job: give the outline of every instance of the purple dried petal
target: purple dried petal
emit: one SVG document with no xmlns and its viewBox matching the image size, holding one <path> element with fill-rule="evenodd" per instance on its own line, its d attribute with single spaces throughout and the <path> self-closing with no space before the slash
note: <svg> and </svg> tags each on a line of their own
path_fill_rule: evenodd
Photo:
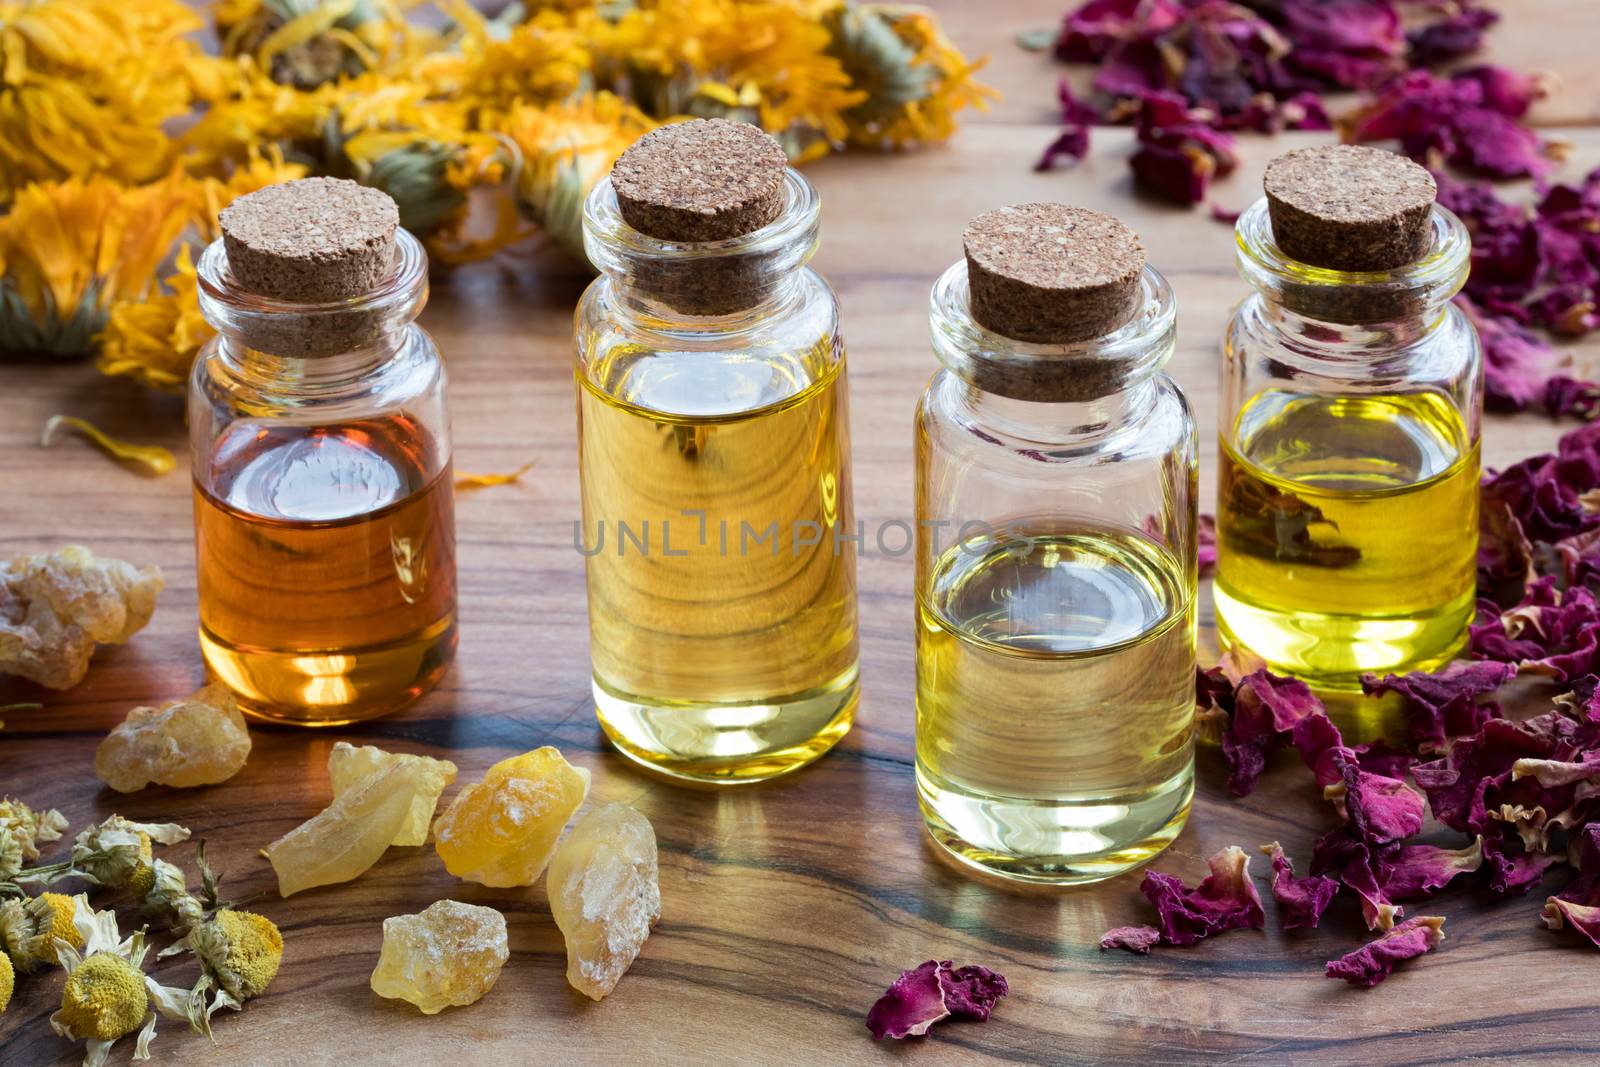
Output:
<svg viewBox="0 0 1600 1067">
<path fill-rule="evenodd" d="M 1198 555 L 1198 572 L 1201 577 L 1209 576 L 1215 569 L 1217 558 L 1216 525 L 1215 516 L 1208 514 L 1200 514 L 1198 521 L 1197 533 Z M 1216 211 L 1214 207 L 1213 212 L 1215 217 Z"/>
<path fill-rule="evenodd" d="M 1300 879 L 1294 876 L 1292 865 L 1277 842 L 1262 847 L 1262 851 L 1270 856 L 1273 869 L 1272 893 L 1282 915 L 1282 926 L 1284 930 L 1317 927 L 1321 916 L 1339 890 L 1337 879 L 1318 875 L 1309 875 Z"/>
<path fill-rule="evenodd" d="M 1410 752 L 1389 746 L 1382 739 L 1363 745 L 1355 746 L 1352 750 L 1361 769 L 1386 777 L 1403 779 L 1418 761 Z"/>
<path fill-rule="evenodd" d="M 1374 855 L 1374 846 L 1363 840 L 1346 825 L 1324 834 L 1313 847 L 1312 872 L 1333 875 L 1359 897 L 1364 918 L 1369 929 L 1389 929 L 1404 910 L 1388 896 L 1381 877 L 1382 861 Z"/>
<path fill-rule="evenodd" d="M 1211 874 L 1197 887 L 1191 890 L 1176 878 L 1156 871 L 1147 871 L 1140 889 L 1156 908 L 1163 942 L 1175 945 L 1191 945 L 1212 934 L 1243 927 L 1261 929 L 1265 920 L 1261 901 L 1248 872 L 1249 857 L 1240 847 L 1228 846 L 1207 860 Z"/>
<path fill-rule="evenodd" d="M 1330 978 L 1341 978 L 1358 987 L 1369 988 L 1377 985 L 1390 975 L 1397 963 L 1422 955 L 1438 946 L 1444 939 L 1441 928 L 1446 919 L 1436 916 L 1418 916 L 1397 925 L 1373 941 L 1339 959 L 1326 963 L 1326 975 Z"/>
<path fill-rule="evenodd" d="M 1140 954 L 1149 954 L 1150 950 L 1161 941 L 1161 931 L 1154 926 L 1125 926 L 1109 930 L 1101 937 L 1099 944 L 1101 949 L 1121 948 Z"/>
<path fill-rule="evenodd" d="M 1425 798 L 1402 781 L 1362 771 L 1354 759 L 1342 758 L 1340 762 L 1343 778 L 1341 783 L 1326 787 L 1325 794 L 1348 820 L 1353 831 L 1363 840 L 1376 844 L 1402 840 L 1419 832 L 1424 820 Z"/>
<path fill-rule="evenodd" d="M 1500 709 L 1494 703 L 1480 703 L 1478 698 L 1495 691 L 1516 674 L 1516 668 L 1504 662 L 1485 661 L 1454 661 L 1437 672 L 1412 672 L 1402 676 L 1388 675 L 1381 679 L 1371 673 L 1362 677 L 1362 690 L 1372 697 L 1394 692 L 1403 698 L 1411 745 L 1424 754 L 1444 751 L 1450 737 L 1477 732 L 1483 721 L 1500 717 Z"/>
<path fill-rule="evenodd" d="M 1500 15 L 1487 9 L 1464 8 L 1445 17 L 1416 28 L 1407 33 L 1410 64 L 1415 67 L 1436 66 L 1480 50 L 1484 32 L 1498 21 Z"/>
<path fill-rule="evenodd" d="M 1059 161 L 1064 160 L 1074 163 L 1082 160 L 1089 149 L 1089 128 L 1084 125 L 1069 125 L 1047 146 L 1034 166 L 1034 170 L 1040 172 L 1053 169 Z"/>
<path fill-rule="evenodd" d="M 1433 845 L 1408 845 L 1399 847 L 1381 861 L 1383 884 L 1387 897 L 1396 900 L 1408 900 L 1426 896 L 1442 888 L 1458 875 L 1477 871 L 1483 863 L 1483 840 L 1480 836 L 1470 845 L 1462 849 L 1453 850 Z"/>
<path fill-rule="evenodd" d="M 942 961 L 939 966 L 938 977 L 944 992 L 945 1002 L 952 1017 L 986 1022 L 997 1001 L 1008 994 L 1008 983 L 1002 975 L 987 968 L 977 965 L 954 967 L 951 961 Z"/>
<path fill-rule="evenodd" d="M 1489 872 L 1489 890 L 1500 895 L 1521 895 L 1541 884 L 1546 870 L 1560 860 L 1557 856 L 1525 851 L 1520 840 L 1514 837 L 1510 839 L 1486 837 L 1484 841 L 1484 864 Z"/>
<path fill-rule="evenodd" d="M 866 1018 L 866 1025 L 876 1040 L 886 1036 L 896 1039 L 924 1035 L 932 1025 L 951 1014 L 946 1002 L 944 986 L 939 977 L 940 963 L 931 959 L 911 970 L 904 971 L 872 1006 Z"/>
<path fill-rule="evenodd" d="M 1577 904 L 1557 896 L 1548 897 L 1541 915 L 1548 928 L 1554 930 L 1569 925 L 1596 946 L 1600 948 L 1600 907 Z"/>
</svg>

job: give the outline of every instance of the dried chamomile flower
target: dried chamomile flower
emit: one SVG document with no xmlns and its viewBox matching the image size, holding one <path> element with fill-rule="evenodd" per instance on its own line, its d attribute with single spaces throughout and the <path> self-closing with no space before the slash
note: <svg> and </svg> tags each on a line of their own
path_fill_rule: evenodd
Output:
<svg viewBox="0 0 1600 1067">
<path fill-rule="evenodd" d="M 457 768 L 452 762 L 418 755 L 389 753 L 374 746 L 354 746 L 342 741 L 335 744 L 329 756 L 328 769 L 335 799 L 358 787 L 363 780 L 400 762 L 416 762 L 428 769 L 427 788 L 419 792 L 414 799 L 412 808 L 392 844 L 403 846 L 417 846 L 425 843 L 438 801 L 443 791 L 457 777 Z"/>
<path fill-rule="evenodd" d="M 550 864 L 547 887 L 552 914 L 565 939 L 568 958 L 567 979 L 573 988 L 598 1001 L 610 993 L 637 957 L 660 913 L 656 838 L 649 819 L 625 804 L 609 804 L 587 814 L 560 845 Z"/>
<path fill-rule="evenodd" d="M 19 872 L 27 864 L 40 858 L 39 845 L 58 841 L 68 826 L 68 820 L 55 809 L 37 812 L 19 800 L 7 798 L 0 801 L 0 880 L 8 880 Z"/>
<path fill-rule="evenodd" d="M 169 845 L 185 841 L 190 833 L 185 827 L 169 823 L 160 824 L 135 822 L 113 814 L 100 823 L 79 833 L 75 839 L 68 862 L 40 869 L 30 880 L 47 884 L 66 877 L 83 877 L 97 884 L 116 889 L 131 889 L 136 893 L 143 893 L 153 883 L 152 842 Z"/>
<path fill-rule="evenodd" d="M 382 952 L 370 980 L 373 991 L 382 997 L 407 1000 L 426 1014 L 434 1014 L 446 1007 L 472 1004 L 492 989 L 509 954 L 505 918 L 495 909 L 442 899 L 418 914 L 392 917 L 384 920 Z"/>
<path fill-rule="evenodd" d="M 10 962 L 18 972 L 29 973 L 40 964 L 57 963 L 57 944 L 62 941 L 72 948 L 81 949 L 84 943 L 75 926 L 74 918 L 79 911 L 88 909 L 87 895 L 72 897 L 51 891 L 30 899 L 9 899 L 0 903 L 0 942 L 4 943 Z"/>
<path fill-rule="evenodd" d="M 191 930 L 186 937 L 160 953 L 164 957 L 186 950 L 193 951 L 216 991 L 205 1011 L 206 1020 L 220 1008 L 239 1010 L 245 1001 L 263 993 L 279 970 L 283 954 L 283 939 L 277 926 L 265 916 L 247 911 L 224 909 Z"/>
<path fill-rule="evenodd" d="M 350 881 L 371 867 L 401 832 L 420 794 L 442 791 L 441 770 L 420 761 L 400 761 L 361 781 L 354 789 L 336 798 L 330 806 L 267 847 L 263 852 L 278 875 L 281 896 L 286 897 L 308 888 Z"/>
<path fill-rule="evenodd" d="M 494 887 L 533 885 L 545 868 L 566 822 L 587 796 L 591 776 L 586 769 L 571 766 L 555 747 L 548 746 L 501 761 L 490 768 L 481 782 L 464 788 L 434 824 L 435 846 L 448 871 L 456 877 Z"/>
<path fill-rule="evenodd" d="M 0 951 L 0 1014 L 3 1014 L 8 1006 L 14 990 L 15 982 L 15 972 L 8 955 Z"/>
<path fill-rule="evenodd" d="M 67 973 L 61 1008 L 50 1016 L 51 1026 L 59 1036 L 86 1041 L 85 1067 L 98 1067 L 106 1061 L 111 1045 L 122 1036 L 138 1031 L 133 1060 L 149 1059 L 148 1046 L 154 1035 L 157 1013 L 188 1022 L 193 1029 L 202 1030 L 204 1018 L 197 987 L 196 991 L 162 986 L 144 974 L 142 967 L 147 951 L 143 929 L 125 940 L 121 939 L 114 914 L 81 909 L 74 918 L 83 953 L 63 940 L 57 943 L 60 960 Z"/>
<path fill-rule="evenodd" d="M 179 788 L 221 783 L 243 768 L 251 748 L 251 739 L 232 692 L 220 684 L 211 684 L 180 700 L 169 701 L 158 707 L 136 707 L 96 748 L 95 775 L 117 792 L 134 792 L 154 783 Z"/>
<path fill-rule="evenodd" d="M 121 644 L 146 625 L 153 611 L 155 600 L 164 583 L 160 571 L 152 565 L 139 570 L 124 561 L 100 558 L 81 546 L 68 546 L 48 555 L 18 556 L 0 564 L 0 674 L 14 674 L 53 689 L 67 689 L 81 681 L 96 643 Z"/>
<path fill-rule="evenodd" d="M 204 917 L 205 905 L 188 891 L 186 877 L 181 869 L 165 860 L 155 859 L 150 862 L 148 884 L 134 887 L 145 909 L 165 917 L 174 933 L 182 934 L 194 928 Z"/>
</svg>

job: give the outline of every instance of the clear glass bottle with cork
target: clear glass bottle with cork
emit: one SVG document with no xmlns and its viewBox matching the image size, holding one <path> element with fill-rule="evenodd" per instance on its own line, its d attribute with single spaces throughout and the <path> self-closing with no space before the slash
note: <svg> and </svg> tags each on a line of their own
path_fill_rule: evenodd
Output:
<svg viewBox="0 0 1600 1067">
<path fill-rule="evenodd" d="M 314 178 L 272 186 L 238 199 L 220 214 L 221 237 L 204 251 L 197 266 L 201 310 L 218 333 L 196 360 L 189 393 L 201 645 L 209 669 L 256 716 L 305 725 L 335 725 L 383 714 L 407 704 L 435 684 L 453 658 L 456 636 L 454 517 L 444 366 L 430 337 L 414 323 L 427 295 L 427 257 L 416 239 L 399 227 L 395 203 L 384 194 L 348 181 Z"/>
<path fill-rule="evenodd" d="M 602 273 L 579 302 L 575 324 L 583 519 L 576 539 L 586 559 L 594 698 L 600 723 L 620 752 L 664 775 L 696 781 L 730 784 L 773 777 L 815 760 L 849 730 L 857 698 L 856 589 L 844 349 L 833 292 L 806 264 L 817 246 L 820 202 L 811 185 L 790 167 L 778 143 L 751 125 L 720 120 L 695 120 L 655 130 L 630 148 L 587 200 L 584 222 L 587 254 Z"/>
<path fill-rule="evenodd" d="M 1359 689 L 1361 674 L 1429 669 L 1452 658 L 1463 647 L 1474 606 L 1482 381 L 1481 349 L 1471 324 L 1451 301 L 1469 272 L 1470 241 L 1460 220 L 1435 203 L 1435 182 L 1425 169 L 1399 156 L 1365 146 L 1328 146 L 1291 151 L 1266 169 L 1265 196 L 1236 223 L 1240 271 L 1255 289 L 1236 310 L 1225 337 L 1220 388 L 1216 619 L 1223 644 L 1250 649 L 1274 667 L 1331 691 Z"/>
<path fill-rule="evenodd" d="M 916 775 L 924 820 L 934 840 L 967 865 L 1013 880 L 1057 885 L 1100 880 L 1145 862 L 1174 839 L 1185 823 L 1193 794 L 1197 457 L 1193 419 L 1183 394 L 1162 369 L 1174 349 L 1176 310 L 1171 288 L 1147 263 L 1138 237 L 1117 219 L 1058 204 L 1024 204 L 979 215 L 964 233 L 965 257 L 941 275 L 930 300 L 933 348 L 940 362 L 917 413 L 917 606 Z"/>
</svg>

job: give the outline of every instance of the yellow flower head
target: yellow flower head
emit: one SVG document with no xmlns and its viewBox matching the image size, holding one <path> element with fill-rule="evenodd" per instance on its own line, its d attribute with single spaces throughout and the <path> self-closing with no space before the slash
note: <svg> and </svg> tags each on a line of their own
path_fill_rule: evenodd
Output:
<svg viewBox="0 0 1600 1067">
<path fill-rule="evenodd" d="M 15 970 L 24 973 L 30 972 L 42 963 L 51 964 L 57 961 L 56 940 L 60 939 L 75 948 L 83 947 L 82 937 L 75 927 L 75 919 L 79 907 L 87 909 L 87 896 L 70 897 L 61 893 L 46 892 L 28 900 L 10 899 L 0 902 L 0 939 Z"/>
<path fill-rule="evenodd" d="M 142 972 L 127 960 L 115 954 L 102 952 L 90 957 L 74 970 L 65 983 L 59 1021 L 82 1037 L 105 1041 L 113 1041 L 131 1032 L 143 1023 L 149 1005 Z"/>
<path fill-rule="evenodd" d="M 201 19 L 180 0 L 13 0 L 0 4 L 0 202 L 10 201 L 26 182 L 106 174 L 121 182 L 146 182 L 167 171 L 175 152 L 163 124 L 188 112 L 215 79 L 214 64 L 187 35 L 201 28 Z"/>
<path fill-rule="evenodd" d="M 428 36 L 405 20 L 396 4 L 365 3 L 354 0 L 221 0 L 214 9 L 225 56 L 250 55 L 278 82 L 304 89 L 388 66 L 412 52 L 419 38 Z"/>
<path fill-rule="evenodd" d="M 8 1006 L 14 990 L 15 980 L 15 972 L 8 955 L 0 951 L 0 1014 L 3 1014 Z"/>
<path fill-rule="evenodd" d="M 257 996 L 265 990 L 279 969 L 283 953 L 283 939 L 275 924 L 261 914 L 231 910 L 222 911 L 199 929 L 208 931 L 196 939 L 197 952 L 203 963 L 215 976 L 220 987 L 241 1001 Z"/>
<path fill-rule="evenodd" d="M 123 301 L 112 306 L 102 340 L 97 367 L 106 375 L 131 377 L 147 387 L 181 393 L 185 387 L 192 364 L 201 347 L 216 334 L 199 309 L 197 277 L 188 246 L 181 248 L 175 265 L 177 273 L 164 282 L 168 290 L 145 301 Z"/>
<path fill-rule="evenodd" d="M 520 103 L 552 103 L 569 98 L 582 87 L 593 65 L 585 31 L 604 24 L 591 12 L 568 15 L 555 10 L 541 10 L 508 31 L 499 24 L 489 22 L 468 3 L 456 0 L 444 5 L 460 29 L 455 48 L 426 57 L 417 64 L 415 73 L 435 97 L 458 100 L 474 111 L 499 114 Z"/>
<path fill-rule="evenodd" d="M 5 274 L 0 286 L 0 351 L 77 355 L 89 352 L 93 336 L 103 327 L 109 306 L 116 300 L 142 298 L 154 284 L 156 269 L 193 215 L 193 193 L 187 180 L 177 172 L 159 183 L 129 188 L 103 177 L 30 185 L 19 194 L 9 214 L 0 219 L 0 266 Z"/>
<path fill-rule="evenodd" d="M 580 259 L 584 256 L 581 227 L 583 202 L 593 185 L 606 174 L 623 151 L 657 124 L 637 108 L 609 92 L 596 93 L 565 104 L 543 107 L 517 106 L 501 120 L 497 129 L 515 144 L 522 156 L 515 190 L 519 207 L 552 238 Z"/>
</svg>

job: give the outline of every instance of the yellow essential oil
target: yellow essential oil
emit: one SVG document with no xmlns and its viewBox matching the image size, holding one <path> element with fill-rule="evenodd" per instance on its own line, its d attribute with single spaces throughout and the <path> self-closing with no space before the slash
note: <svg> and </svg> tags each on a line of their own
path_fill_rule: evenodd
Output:
<svg viewBox="0 0 1600 1067">
<path fill-rule="evenodd" d="M 1317 396 L 1270 389 L 1247 402 L 1221 443 L 1217 533 L 1219 550 L 1215 589 L 1218 629 L 1224 644 L 1241 645 L 1263 657 L 1274 668 L 1335 689 L 1358 686 L 1360 674 L 1429 669 L 1453 658 L 1463 645 L 1474 606 L 1479 466 L 1479 448 L 1456 405 L 1436 394 Z"/>
<path fill-rule="evenodd" d="M 855 534 L 850 506 L 848 425 L 843 354 L 831 338 L 800 354 L 612 351 L 578 373 L 581 470 L 584 507 L 581 550 L 586 554 L 594 691 L 600 725 L 622 752 L 668 775 L 723 783 L 762 779 L 805 765 L 848 732 L 857 698 L 858 661 L 854 554 L 844 535 Z"/>
<path fill-rule="evenodd" d="M 993 537 L 956 544 L 937 559 L 927 580 L 919 582 L 917 646 L 917 781 L 924 818 L 935 840 L 968 864 L 1014 879 L 1059 884 L 1099 880 L 1143 863 L 1177 837 L 1192 799 L 1195 636 L 1193 574 L 1169 550 L 1134 532 L 1074 528 L 1051 522 L 1014 522 Z"/>
</svg>

